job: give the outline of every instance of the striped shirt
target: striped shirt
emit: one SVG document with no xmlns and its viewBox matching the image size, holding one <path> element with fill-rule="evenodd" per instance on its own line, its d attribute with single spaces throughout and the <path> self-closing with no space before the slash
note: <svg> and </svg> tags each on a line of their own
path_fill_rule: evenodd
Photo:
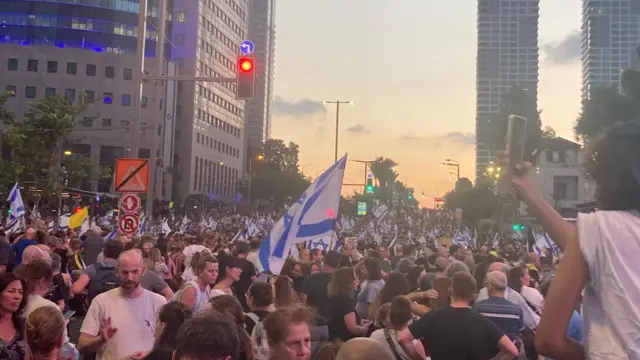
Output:
<svg viewBox="0 0 640 360">
<path fill-rule="evenodd" d="M 523 329 L 524 325 L 523 320 L 523 314 L 521 308 L 503 297 L 488 297 L 490 298 L 476 302 L 473 308 L 476 312 L 488 318 L 513 341 L 515 340 L 519 331 Z"/>
</svg>

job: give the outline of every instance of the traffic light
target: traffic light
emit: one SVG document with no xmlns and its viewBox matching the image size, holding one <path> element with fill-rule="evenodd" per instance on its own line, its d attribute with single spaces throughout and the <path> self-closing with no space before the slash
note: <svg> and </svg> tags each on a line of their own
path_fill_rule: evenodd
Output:
<svg viewBox="0 0 640 360">
<path fill-rule="evenodd" d="M 521 224 L 513 224 L 512 229 L 513 227 L 513 231 L 523 231 L 525 230 L 525 226 Z"/>
<path fill-rule="evenodd" d="M 408 197 L 407 195 L 408 200 L 413 200 L 414 198 L 414 190 L 415 189 L 411 188 L 406 189 L 408 190 Z"/>
<path fill-rule="evenodd" d="M 74 214 L 75 214 L 81 211 L 82 209 L 82 208 L 78 206 L 74 208 L 73 213 Z"/>
<path fill-rule="evenodd" d="M 237 63 L 237 90 L 236 97 L 240 100 L 245 100 L 254 99 L 255 93 L 255 82 L 256 78 L 255 67 L 255 57 L 239 56 Z"/>
<path fill-rule="evenodd" d="M 366 182 L 365 193 L 369 194 L 373 194 L 375 190 L 375 188 L 373 184 L 373 178 L 367 178 Z"/>
</svg>

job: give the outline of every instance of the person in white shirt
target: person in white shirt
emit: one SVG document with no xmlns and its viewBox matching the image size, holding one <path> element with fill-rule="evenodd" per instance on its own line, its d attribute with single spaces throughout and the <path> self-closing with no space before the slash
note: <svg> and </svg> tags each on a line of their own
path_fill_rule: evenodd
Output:
<svg viewBox="0 0 640 360">
<path fill-rule="evenodd" d="M 116 271 L 121 286 L 103 293 L 95 297 L 90 306 L 81 328 L 77 347 L 82 352 L 97 352 L 97 360 L 141 359 L 153 348 L 155 339 L 155 326 L 158 312 L 167 301 L 164 297 L 144 289 L 140 285 L 140 279 L 144 271 L 144 264 L 141 254 L 133 250 L 124 252 L 119 256 Z"/>
<path fill-rule="evenodd" d="M 183 279 L 185 283 L 190 281 L 194 281 L 197 279 L 197 275 L 195 275 L 191 266 L 191 261 L 194 254 L 204 251 L 209 251 L 206 247 L 202 245 L 205 239 L 201 236 L 197 236 L 191 239 L 192 243 L 184 248 L 183 253 L 185 257 L 184 263 L 185 265 L 185 270 L 182 275 L 182 279 Z"/>
</svg>

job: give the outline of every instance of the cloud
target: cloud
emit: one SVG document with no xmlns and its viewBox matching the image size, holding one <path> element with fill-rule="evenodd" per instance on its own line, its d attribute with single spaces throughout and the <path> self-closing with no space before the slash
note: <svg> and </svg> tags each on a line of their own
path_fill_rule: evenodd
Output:
<svg viewBox="0 0 640 360">
<path fill-rule="evenodd" d="M 347 128 L 346 131 L 353 134 L 368 134 L 372 131 L 371 130 L 358 123 L 357 125 Z"/>
<path fill-rule="evenodd" d="M 457 131 L 455 132 L 450 132 L 445 134 L 441 134 L 432 136 L 422 136 L 414 134 L 405 134 L 400 136 L 398 140 L 402 142 L 406 142 L 423 141 L 432 145 L 436 147 L 440 147 L 443 143 L 446 144 L 446 142 L 456 142 L 461 143 L 465 145 L 475 145 L 475 134 L 469 132 L 465 133 Z"/>
<path fill-rule="evenodd" d="M 579 60 L 581 55 L 581 34 L 579 30 L 576 30 L 566 35 L 564 39 L 559 42 L 550 43 L 543 45 L 543 50 L 545 54 L 545 60 L 550 62 L 555 65 L 565 65 Z"/>
<path fill-rule="evenodd" d="M 466 145 L 475 145 L 476 141 L 475 134 L 468 132 L 469 133 L 455 132 L 451 132 L 444 135 L 443 138 L 454 141 L 460 142 Z"/>
<path fill-rule="evenodd" d="M 323 115 L 326 113 L 326 109 L 321 102 L 308 99 L 301 99 L 294 101 L 287 100 L 281 97 L 275 97 L 272 103 L 273 109 L 275 115 L 298 117 L 305 117 L 317 115 Z"/>
</svg>

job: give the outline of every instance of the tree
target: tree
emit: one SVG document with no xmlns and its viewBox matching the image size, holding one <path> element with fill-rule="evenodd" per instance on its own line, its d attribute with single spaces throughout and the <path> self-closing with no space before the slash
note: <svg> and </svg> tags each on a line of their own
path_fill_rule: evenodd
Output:
<svg viewBox="0 0 640 360">
<path fill-rule="evenodd" d="M 534 100 L 530 98 L 524 90 L 516 86 L 512 86 L 508 92 L 503 95 L 499 113 L 496 117 L 492 119 L 487 135 L 489 148 L 493 150 L 504 150 L 506 145 L 506 137 L 508 126 L 508 118 L 511 114 L 523 117 L 527 119 L 527 131 L 524 155 L 525 160 L 532 160 L 534 150 L 538 147 L 542 132 L 541 127 L 540 112 L 537 108 Z"/>
<path fill-rule="evenodd" d="M 2 190 L 9 189 L 16 181 L 38 190 L 35 202 L 39 203 L 40 199 L 60 194 L 65 182 L 79 184 L 96 173 L 102 175 L 100 171 L 93 167 L 88 159 L 76 155 L 63 158 L 63 146 L 76 143 L 72 133 L 78 117 L 86 111 L 88 107 L 83 94 L 77 104 L 63 96 L 37 100 L 30 104 L 29 112 L 21 119 L 15 118 L 13 114 L 3 106 L 4 100 L 0 101 L 0 116 L 1 120 L 12 126 L 5 131 L 3 139 L 11 151 L 10 160 L 0 160 L 0 167 L 5 175 L 0 179 Z"/>
<path fill-rule="evenodd" d="M 382 157 L 377 157 L 375 161 L 370 164 L 370 168 L 371 172 L 377 180 L 378 184 L 376 191 L 376 195 L 383 201 L 388 203 L 391 199 L 392 195 L 393 187 L 399 175 L 393 170 L 398 164 L 391 159 Z"/>
<path fill-rule="evenodd" d="M 541 137 L 547 139 L 553 139 L 557 137 L 556 132 L 553 128 L 549 126 L 545 126 L 542 132 Z"/>
<path fill-rule="evenodd" d="M 263 149 L 264 159 L 261 161 L 252 161 L 252 178 L 251 185 L 252 199 L 270 200 L 278 207 L 282 207 L 289 197 L 295 200 L 309 187 L 310 180 L 303 175 L 299 170 L 298 158 L 299 150 L 299 146 L 291 141 L 288 145 L 282 140 L 274 139 L 270 139 L 265 142 Z"/>
<path fill-rule="evenodd" d="M 491 181 L 479 181 L 473 186 L 468 178 L 460 178 L 453 189 L 444 196 L 445 206 L 448 210 L 462 209 L 462 222 L 468 226 L 476 227 L 481 220 L 494 218 L 499 210 L 499 202 L 498 198 L 493 191 Z"/>
<path fill-rule="evenodd" d="M 634 121 L 640 121 L 640 72 L 633 70 L 625 70 L 621 78 L 622 94 L 616 88 L 608 87 L 598 87 L 591 89 L 589 95 L 575 124 L 574 129 L 577 138 L 582 140 L 596 136 L 605 129 L 619 123 Z"/>
</svg>

